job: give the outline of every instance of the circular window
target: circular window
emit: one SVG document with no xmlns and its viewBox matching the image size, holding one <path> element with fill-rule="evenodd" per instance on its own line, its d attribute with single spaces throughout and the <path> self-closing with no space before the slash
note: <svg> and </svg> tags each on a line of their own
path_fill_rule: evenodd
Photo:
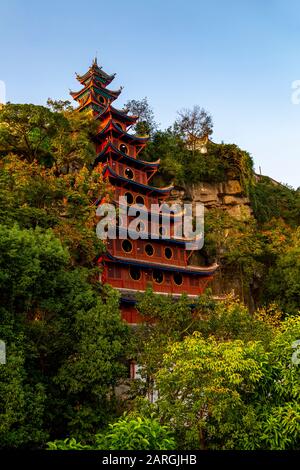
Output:
<svg viewBox="0 0 300 470">
<path fill-rule="evenodd" d="M 138 195 L 136 198 L 136 203 L 142 205 L 146 204 L 145 203 L 144 198 L 142 196 Z"/>
<path fill-rule="evenodd" d="M 179 286 L 183 283 L 183 279 L 181 274 L 179 273 L 174 273 L 173 276 L 174 283 Z"/>
<path fill-rule="evenodd" d="M 167 233 L 165 228 L 161 226 L 159 228 L 159 235 L 162 236 L 166 236 L 166 232 Z"/>
<path fill-rule="evenodd" d="M 128 153 L 128 149 L 126 145 L 125 144 L 121 144 L 119 148 L 121 152 L 122 152 L 126 154 Z"/>
<path fill-rule="evenodd" d="M 171 248 L 167 247 L 165 249 L 165 256 L 167 259 L 171 259 L 173 255 L 173 252 Z"/>
<path fill-rule="evenodd" d="M 164 277 L 162 272 L 158 270 L 154 270 L 152 275 L 153 279 L 156 283 L 161 284 L 163 281 Z"/>
<path fill-rule="evenodd" d="M 126 168 L 125 171 L 125 176 L 129 179 L 133 179 L 134 175 L 133 171 L 129 168 Z"/>
<path fill-rule="evenodd" d="M 98 97 L 100 103 L 103 104 L 107 103 L 106 102 L 105 98 L 101 95 L 99 95 L 99 99 Z"/>
<path fill-rule="evenodd" d="M 146 244 L 145 247 L 145 252 L 148 256 L 152 256 L 154 252 L 154 249 L 152 245 L 150 244 Z"/>
<path fill-rule="evenodd" d="M 140 279 L 141 277 L 141 272 L 139 268 L 134 267 L 130 267 L 130 268 L 129 272 L 132 279 L 136 281 Z"/>
<path fill-rule="evenodd" d="M 127 202 L 130 206 L 132 204 L 134 200 L 133 195 L 129 192 L 127 192 L 123 195 L 127 198 Z"/>
<path fill-rule="evenodd" d="M 129 240 L 125 239 L 126 240 L 123 240 L 122 244 L 122 248 L 124 252 L 128 253 L 132 251 L 132 244 Z"/>
</svg>

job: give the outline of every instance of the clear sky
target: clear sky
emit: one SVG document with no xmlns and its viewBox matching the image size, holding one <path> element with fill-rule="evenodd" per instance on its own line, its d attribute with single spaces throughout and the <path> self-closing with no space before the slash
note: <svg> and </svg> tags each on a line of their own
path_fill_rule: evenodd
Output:
<svg viewBox="0 0 300 470">
<path fill-rule="evenodd" d="M 0 78 L 6 85 L 6 99 L 12 102 L 45 104 L 48 97 L 67 100 L 69 88 L 77 91 L 80 87 L 73 72 L 84 73 L 97 52 L 98 60 L 108 73 L 117 72 L 117 77 L 110 87 L 115 89 L 124 84 L 124 90 L 116 105 L 120 107 L 129 99 L 147 97 L 162 128 L 169 126 L 175 120 L 177 110 L 199 104 L 211 112 L 214 122 L 213 140 L 217 142 L 235 143 L 252 154 L 257 170 L 278 180 L 296 187 L 300 186 L 300 104 L 292 104 L 292 82 L 300 79 L 300 2 L 295 0 L 96 0 L 89 2 L 74 0 L 21 0 L 1 0 L 0 5 Z"/>
</svg>

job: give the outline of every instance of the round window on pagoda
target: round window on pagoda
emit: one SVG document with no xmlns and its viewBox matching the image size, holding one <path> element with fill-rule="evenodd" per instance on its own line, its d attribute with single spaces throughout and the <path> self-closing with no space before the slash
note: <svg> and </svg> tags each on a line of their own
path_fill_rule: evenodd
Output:
<svg viewBox="0 0 300 470">
<path fill-rule="evenodd" d="M 170 247 L 166 247 L 164 251 L 165 252 L 165 256 L 167 259 L 171 259 L 173 256 L 173 252 L 171 248 Z"/>
<path fill-rule="evenodd" d="M 130 276 L 133 280 L 138 281 L 141 277 L 141 273 L 140 269 L 135 267 L 131 266 L 129 271 L 130 275 Z"/>
<path fill-rule="evenodd" d="M 143 197 L 139 195 L 136 197 L 136 204 L 143 205 L 145 204 L 145 201 Z"/>
<path fill-rule="evenodd" d="M 162 272 L 158 270 L 154 270 L 152 275 L 153 279 L 156 283 L 161 284 L 163 282 L 164 278 L 164 276 Z"/>
<path fill-rule="evenodd" d="M 124 144 L 120 144 L 119 148 L 121 152 L 125 153 L 123 154 L 128 154 L 128 147 Z"/>
<path fill-rule="evenodd" d="M 126 168 L 125 171 L 125 176 L 129 179 L 133 179 L 134 175 L 133 171 L 129 168 Z"/>
<path fill-rule="evenodd" d="M 179 286 L 182 285 L 183 281 L 183 278 L 181 274 L 179 273 L 174 273 L 173 276 L 174 283 Z"/>
<path fill-rule="evenodd" d="M 122 244 L 122 248 L 124 252 L 129 253 L 132 251 L 132 244 L 129 240 L 125 239 L 126 240 L 123 240 Z"/>
<path fill-rule="evenodd" d="M 101 95 L 99 95 L 98 99 L 100 103 L 104 105 L 106 102 L 105 98 Z"/>
<path fill-rule="evenodd" d="M 133 204 L 134 199 L 133 195 L 129 192 L 127 192 L 123 195 L 127 198 L 127 204 L 131 205 L 132 204 Z"/>
<path fill-rule="evenodd" d="M 149 256 L 153 256 L 154 252 L 154 249 L 152 245 L 148 243 L 148 244 L 145 245 L 145 253 Z"/>
</svg>

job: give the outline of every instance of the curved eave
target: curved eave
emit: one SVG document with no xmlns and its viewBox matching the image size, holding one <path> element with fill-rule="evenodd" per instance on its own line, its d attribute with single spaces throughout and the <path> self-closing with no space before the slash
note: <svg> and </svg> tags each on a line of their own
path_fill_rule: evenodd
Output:
<svg viewBox="0 0 300 470">
<path fill-rule="evenodd" d="M 138 120 L 139 116 L 135 115 L 128 115 L 128 111 L 124 110 L 120 110 L 112 106 L 111 105 L 111 109 L 112 113 L 116 113 L 118 115 L 122 116 L 122 117 L 127 119 L 133 122 L 136 122 Z"/>
<path fill-rule="evenodd" d="M 125 131 L 121 131 L 115 124 L 111 118 L 106 125 L 97 135 L 97 136 L 101 136 L 111 129 L 115 131 L 122 140 L 131 142 L 135 141 L 141 143 L 145 143 L 149 140 L 149 136 L 141 137 L 138 136 L 134 134 L 129 134 Z"/>
<path fill-rule="evenodd" d="M 116 116 L 118 117 L 120 121 L 127 122 L 129 126 L 130 125 L 134 125 L 137 120 L 139 116 L 129 115 L 121 110 L 118 110 L 112 106 L 109 102 L 105 108 L 104 108 L 102 112 L 95 116 L 95 120 L 99 120 L 97 119 L 102 118 L 107 114 L 108 114 L 112 116 Z"/>
<path fill-rule="evenodd" d="M 165 194 L 171 191 L 174 187 L 175 186 L 170 186 L 162 188 L 160 188 L 154 187 L 137 182 L 121 176 L 116 173 L 109 165 L 106 165 L 103 171 L 103 172 L 108 171 L 112 177 L 116 178 L 128 184 L 131 184 L 138 187 L 145 189 L 146 191 L 155 192 L 161 194 Z"/>
<path fill-rule="evenodd" d="M 98 67 L 93 67 L 92 65 L 86 73 L 82 75 L 76 74 L 76 77 L 79 82 L 83 84 L 83 83 L 94 75 L 101 77 L 104 81 L 106 86 L 112 82 L 116 75 L 115 73 L 111 75 L 108 74 Z"/>
<path fill-rule="evenodd" d="M 119 264 L 126 265 L 135 266 L 146 269 L 160 269 L 164 271 L 174 272 L 180 272 L 186 274 L 194 275 L 199 276 L 212 276 L 218 268 L 217 264 L 208 267 L 194 266 L 189 266 L 185 267 L 174 265 L 175 266 L 158 263 L 145 262 L 137 261 L 136 259 L 116 257 L 107 251 L 105 255 L 107 261 L 111 261 Z"/>
<path fill-rule="evenodd" d="M 121 156 L 126 160 L 135 163 L 139 166 L 147 167 L 147 169 L 157 168 L 160 164 L 160 159 L 154 162 L 150 162 L 134 158 L 124 153 L 119 149 L 112 144 L 112 142 L 108 142 L 103 150 L 97 155 L 96 160 L 96 161 L 101 159 L 100 158 L 106 154 L 109 150 L 110 149 L 115 153 Z"/>
<path fill-rule="evenodd" d="M 116 90 L 117 91 L 110 90 L 106 88 L 100 89 L 102 88 L 98 86 L 94 83 L 96 82 L 91 81 L 88 86 L 84 86 L 82 89 L 77 92 L 70 91 L 70 94 L 74 100 L 75 100 L 79 99 L 81 95 L 83 95 L 86 91 L 90 90 L 96 93 L 97 94 L 102 95 L 101 91 L 103 91 L 104 95 L 107 95 L 109 98 L 114 99 L 118 98 L 118 97 L 121 93 L 122 89 Z"/>
</svg>

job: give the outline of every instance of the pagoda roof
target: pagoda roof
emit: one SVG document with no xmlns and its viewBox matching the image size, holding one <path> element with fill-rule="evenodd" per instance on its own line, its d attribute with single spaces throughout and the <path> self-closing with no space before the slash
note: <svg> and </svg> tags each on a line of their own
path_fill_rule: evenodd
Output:
<svg viewBox="0 0 300 470">
<path fill-rule="evenodd" d="M 141 167 L 146 167 L 150 169 L 158 167 L 160 163 L 160 159 L 154 162 L 145 161 L 143 160 L 132 157 L 126 154 L 119 149 L 110 141 L 109 141 L 104 148 L 97 156 L 95 161 L 100 161 L 100 158 L 103 156 L 110 150 L 119 155 L 125 160 L 132 163 L 136 164 Z"/>
<path fill-rule="evenodd" d="M 105 86 L 109 84 L 114 79 L 116 75 L 115 73 L 111 75 L 108 74 L 102 70 L 102 67 L 99 67 L 97 62 L 97 58 L 96 57 L 93 61 L 92 65 L 91 65 L 86 73 L 82 75 L 76 74 L 76 77 L 79 82 L 83 84 L 91 77 L 94 75 L 99 76 L 100 80 L 104 82 Z"/>
<path fill-rule="evenodd" d="M 98 90 L 98 94 L 102 95 L 102 92 L 107 95 L 113 99 L 116 99 L 120 94 L 122 90 L 121 86 L 118 90 L 110 90 L 106 88 L 101 88 L 95 84 L 92 80 L 89 85 L 83 88 L 77 92 L 70 91 L 70 94 L 74 100 L 76 100 L 80 98 L 80 96 L 89 90 L 95 91 L 97 93 Z"/>
<path fill-rule="evenodd" d="M 201 276 L 208 276 L 213 275 L 218 268 L 219 267 L 216 263 L 208 267 L 204 266 L 188 266 L 172 265 L 154 262 L 148 261 L 138 261 L 137 259 L 133 258 L 114 256 L 110 253 L 106 251 L 105 258 L 109 261 L 115 262 L 119 264 L 130 265 L 137 266 L 146 269 L 160 269 L 166 271 L 177 272 L 194 275 Z"/>
<path fill-rule="evenodd" d="M 106 113 L 110 114 L 114 116 L 120 117 L 122 121 L 126 121 L 130 123 L 130 124 L 134 124 L 138 119 L 139 117 L 135 115 L 129 115 L 127 110 L 120 110 L 116 108 L 115 108 L 109 103 L 95 118 L 95 119 L 99 119 L 99 118 L 104 116 Z"/>
<path fill-rule="evenodd" d="M 143 184 L 133 180 L 131 180 L 118 174 L 108 165 L 107 164 L 103 170 L 103 174 L 107 171 L 109 172 L 111 176 L 131 185 L 136 186 L 143 189 L 147 191 L 163 194 L 165 194 L 171 191 L 174 187 L 173 185 L 170 185 L 166 187 L 160 188 L 155 187 Z"/>
<path fill-rule="evenodd" d="M 128 142 L 133 141 L 142 142 L 140 143 L 145 143 L 149 140 L 149 136 L 142 137 L 138 136 L 135 134 L 130 134 L 125 131 L 123 131 L 116 125 L 112 119 L 110 119 L 106 125 L 97 135 L 102 135 L 106 133 L 108 131 L 112 129 L 119 135 L 117 136 L 122 136 L 122 139 L 128 141 Z"/>
</svg>

